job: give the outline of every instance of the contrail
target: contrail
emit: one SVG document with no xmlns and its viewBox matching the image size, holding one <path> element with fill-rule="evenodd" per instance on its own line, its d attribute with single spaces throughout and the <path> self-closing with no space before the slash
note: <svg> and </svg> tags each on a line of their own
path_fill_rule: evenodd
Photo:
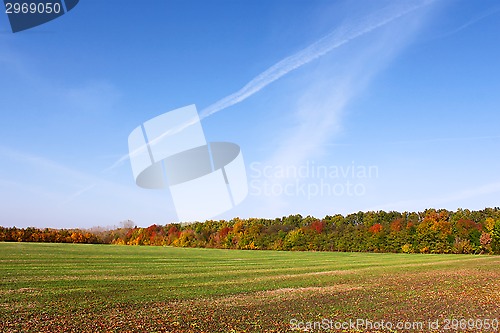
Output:
<svg viewBox="0 0 500 333">
<path fill-rule="evenodd" d="M 433 40 L 447 37 L 457 33 L 482 20 L 490 16 L 495 14 L 500 11 L 500 6 L 497 6 L 491 9 L 490 9 L 486 12 L 485 12 L 480 15 L 473 18 L 464 24 L 457 28 L 449 32 L 436 36 L 430 40 Z"/>
<path fill-rule="evenodd" d="M 287 74 L 349 42 L 354 39 L 368 33 L 389 23 L 429 3 L 431 1 L 426 1 L 421 4 L 411 6 L 395 13 L 387 13 L 387 11 L 391 12 L 394 10 L 380 10 L 362 19 L 339 28 L 298 52 L 285 58 L 263 72 L 253 79 L 238 91 L 220 100 L 201 111 L 200 116 L 200 120 L 233 105 L 243 101 L 261 90 L 273 82 Z"/>
<path fill-rule="evenodd" d="M 285 58 L 269 68 L 254 78 L 238 91 L 223 98 L 204 109 L 200 113 L 200 120 L 245 100 L 280 78 L 293 71 L 329 53 L 339 47 L 357 38 L 386 25 L 397 19 L 433 2 L 435 0 L 426 0 L 403 8 L 395 7 L 385 8 L 353 22 L 345 24 L 312 44 L 292 55 Z M 153 144 L 165 137 L 179 132 L 196 122 L 195 118 L 193 121 L 187 122 L 181 126 L 166 131 L 161 135 L 149 142 L 149 144 Z M 130 157 L 142 150 L 141 148 L 122 157 L 110 167 L 106 171 L 114 169 Z"/>
<path fill-rule="evenodd" d="M 65 200 L 62 204 L 63 205 L 64 205 L 72 201 L 79 196 L 97 186 L 98 185 L 94 183 L 74 193 Z"/>
</svg>

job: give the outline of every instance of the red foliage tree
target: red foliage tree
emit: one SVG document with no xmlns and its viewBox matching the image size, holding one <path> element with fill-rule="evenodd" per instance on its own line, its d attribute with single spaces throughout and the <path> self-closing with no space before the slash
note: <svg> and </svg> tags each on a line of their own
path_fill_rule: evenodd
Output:
<svg viewBox="0 0 500 333">
<path fill-rule="evenodd" d="M 383 228 L 383 226 L 379 223 L 377 223 L 373 225 L 369 228 L 369 231 L 373 234 L 377 234 L 381 232 Z"/>
<path fill-rule="evenodd" d="M 402 219 L 396 219 L 391 223 L 390 228 L 392 232 L 400 232 L 402 229 L 403 228 L 402 223 Z"/>
<path fill-rule="evenodd" d="M 310 226 L 311 229 L 315 231 L 319 234 L 321 234 L 322 233 L 325 226 L 325 223 L 322 221 L 317 220 L 313 222 L 312 222 Z"/>
</svg>

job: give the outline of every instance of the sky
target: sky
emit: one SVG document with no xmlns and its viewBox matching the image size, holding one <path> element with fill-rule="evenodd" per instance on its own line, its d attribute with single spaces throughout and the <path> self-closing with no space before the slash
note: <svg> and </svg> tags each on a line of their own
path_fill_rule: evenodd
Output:
<svg viewBox="0 0 500 333">
<path fill-rule="evenodd" d="M 321 216 L 374 210 L 419 211 L 429 208 L 472 209 L 500 206 L 500 134 L 498 125 L 500 121 L 500 6 L 497 1 L 435 0 L 404 1 L 248 0 L 149 0 L 145 2 L 82 0 L 72 11 L 46 24 L 13 34 L 6 15 L 0 12 L 0 219 L 1 226 L 72 228 L 116 225 L 128 219 L 141 226 L 179 222 L 170 190 L 149 190 L 136 186 L 128 156 L 128 135 L 146 121 L 172 110 L 195 103 L 207 141 L 233 142 L 240 146 L 246 168 L 248 195 L 243 202 L 213 219 L 250 218 L 273 218 L 293 214 Z"/>
</svg>

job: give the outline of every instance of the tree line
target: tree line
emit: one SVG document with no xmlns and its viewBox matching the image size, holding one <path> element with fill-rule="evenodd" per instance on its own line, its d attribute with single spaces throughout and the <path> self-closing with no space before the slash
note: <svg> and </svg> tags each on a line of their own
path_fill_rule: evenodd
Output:
<svg viewBox="0 0 500 333">
<path fill-rule="evenodd" d="M 129 221 L 114 229 L 100 229 L 86 230 L 74 229 L 0 228 L 0 241 L 82 243 L 132 245 L 146 245 L 258 250 L 329 251 L 416 253 L 500 254 L 500 207 L 475 211 L 460 209 L 454 211 L 430 209 L 420 212 L 371 211 L 354 213 L 344 216 L 339 214 L 318 219 L 311 216 L 304 217 L 299 214 L 273 219 L 252 218 L 198 222 L 189 224 L 183 223 L 175 223 L 164 225 L 152 225 L 146 228 L 136 227 Z"/>
</svg>

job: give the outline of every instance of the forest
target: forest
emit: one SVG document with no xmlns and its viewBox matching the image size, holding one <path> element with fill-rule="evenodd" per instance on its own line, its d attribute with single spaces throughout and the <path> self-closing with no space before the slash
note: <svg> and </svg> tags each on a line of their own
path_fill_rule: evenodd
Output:
<svg viewBox="0 0 500 333">
<path fill-rule="evenodd" d="M 83 243 L 95 244 L 144 245 L 259 250 L 302 251 L 329 251 L 415 253 L 500 254 L 500 207 L 495 207 L 477 211 L 459 209 L 455 211 L 428 209 L 422 212 L 369 211 L 345 215 L 328 215 L 321 219 L 310 216 L 292 215 L 274 219 L 262 219 L 258 218 L 222 220 L 211 220 L 193 223 L 175 223 L 163 225 L 154 224 L 146 228 L 134 226 L 133 221 L 125 221 L 117 228 L 67 229 L 0 227 L 0 241 L 21 242 Z"/>
</svg>

